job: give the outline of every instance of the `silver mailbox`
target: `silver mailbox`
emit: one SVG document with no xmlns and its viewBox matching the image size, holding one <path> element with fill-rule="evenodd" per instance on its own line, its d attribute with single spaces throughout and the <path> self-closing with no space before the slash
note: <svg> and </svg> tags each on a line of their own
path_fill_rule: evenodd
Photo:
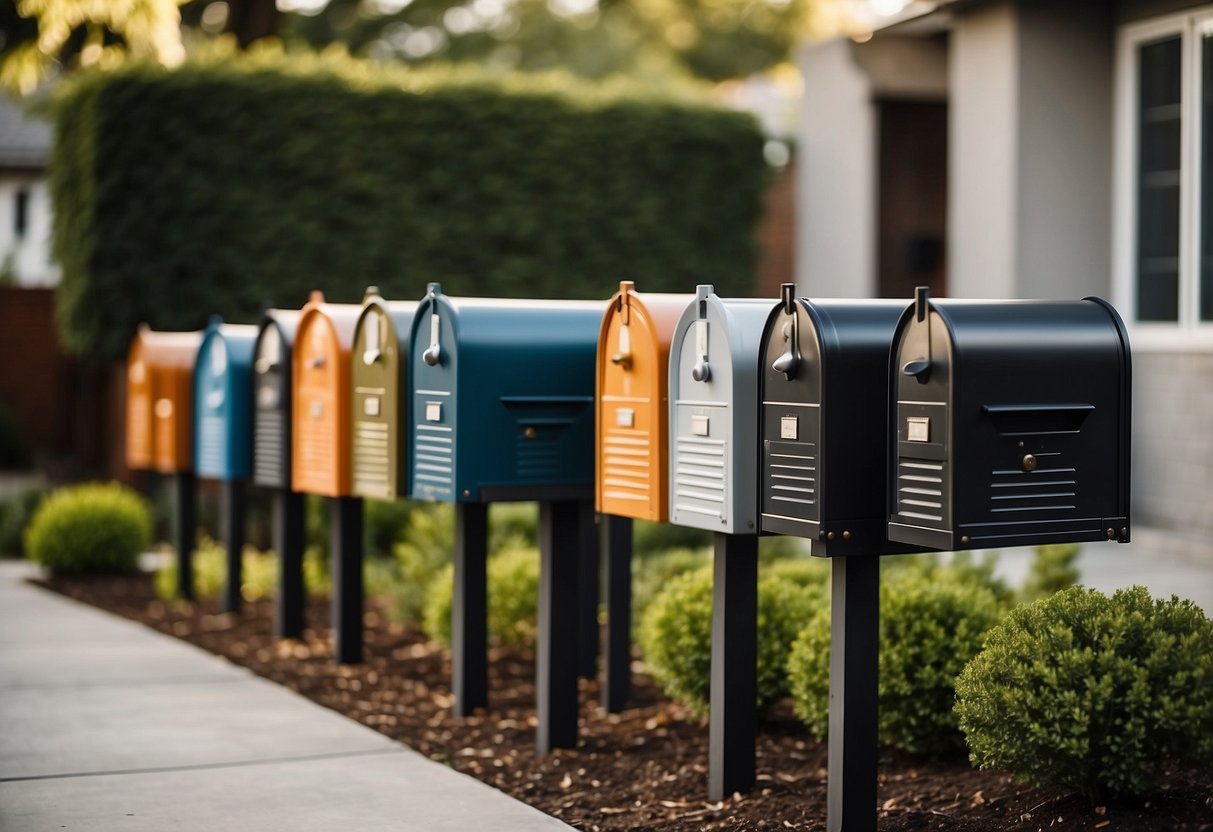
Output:
<svg viewBox="0 0 1213 832">
<path fill-rule="evenodd" d="M 759 364 L 764 326 L 777 301 L 766 299 L 723 299 L 715 294 L 712 285 L 699 285 L 693 302 L 684 310 L 674 334 L 670 355 L 670 523 L 732 534 L 756 534 L 758 530 L 758 465 L 759 445 L 758 414 Z"/>
</svg>

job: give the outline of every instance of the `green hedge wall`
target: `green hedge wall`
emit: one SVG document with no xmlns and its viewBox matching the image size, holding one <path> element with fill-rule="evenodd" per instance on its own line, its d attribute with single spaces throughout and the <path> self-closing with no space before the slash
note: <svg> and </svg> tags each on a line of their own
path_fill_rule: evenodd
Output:
<svg viewBox="0 0 1213 832">
<path fill-rule="evenodd" d="M 55 215 L 54 250 L 64 268 L 58 308 L 64 343 L 76 354 L 107 360 L 122 356 L 139 321 L 164 329 L 201 328 L 213 311 L 230 320 L 254 321 L 264 301 L 298 309 L 314 287 L 339 302 L 359 301 L 367 284 L 378 284 L 387 298 L 420 299 L 427 281 L 441 280 L 449 293 L 474 295 L 607 298 L 620 279 L 634 279 L 643 291 L 692 291 L 696 283 L 712 281 L 723 294 L 750 294 L 757 253 L 753 234 L 767 177 L 762 136 L 754 118 L 692 99 L 589 87 L 550 77 L 493 78 L 456 71 L 411 72 L 282 55 L 187 65 L 173 72 L 142 66 L 82 78 L 59 98 L 52 181 Z"/>
</svg>

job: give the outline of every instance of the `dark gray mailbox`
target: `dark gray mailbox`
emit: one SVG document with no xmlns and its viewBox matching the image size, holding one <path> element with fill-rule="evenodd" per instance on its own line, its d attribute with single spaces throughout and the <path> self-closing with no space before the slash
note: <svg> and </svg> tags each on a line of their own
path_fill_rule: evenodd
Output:
<svg viewBox="0 0 1213 832">
<path fill-rule="evenodd" d="M 1114 307 L 1097 297 L 1074 301 L 934 301 L 920 288 L 914 305 L 905 312 L 896 330 L 892 367 L 888 539 L 940 550 L 1130 539 L 1129 500 L 1131 358 L 1127 333 Z"/>
<path fill-rule="evenodd" d="M 883 484 L 886 469 L 888 369 L 891 339 L 906 306 L 905 301 L 873 300 L 812 300 L 796 297 L 793 284 L 781 286 L 781 303 L 770 312 L 764 332 L 760 381 L 762 470 L 759 480 L 762 531 L 810 538 L 815 555 L 876 555 L 910 551 L 905 545 L 887 544 Z"/>
</svg>

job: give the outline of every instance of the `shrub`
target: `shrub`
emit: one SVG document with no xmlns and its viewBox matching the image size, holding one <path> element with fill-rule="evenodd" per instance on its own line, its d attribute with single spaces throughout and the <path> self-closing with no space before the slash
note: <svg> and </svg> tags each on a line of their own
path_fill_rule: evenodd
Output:
<svg viewBox="0 0 1213 832">
<path fill-rule="evenodd" d="M 633 555 L 638 559 L 672 550 L 694 550 L 713 546 L 713 536 L 711 532 L 696 528 L 668 523 L 658 523 L 641 520 L 635 520 L 633 526 Z"/>
<path fill-rule="evenodd" d="M 398 568 L 393 582 L 380 588 L 380 593 L 390 598 L 392 616 L 409 624 L 422 622 L 428 590 L 450 559 L 453 542 L 453 507 L 445 504 L 413 504 L 409 514 L 407 535 L 396 543 L 392 549 L 393 559 Z"/>
<path fill-rule="evenodd" d="M 227 578 L 226 550 L 223 545 L 206 535 L 200 535 L 192 556 L 195 598 L 200 599 L 217 599 L 225 589 Z M 278 590 L 278 556 L 273 550 L 261 551 L 247 544 L 242 551 L 242 573 L 241 596 L 246 601 L 274 598 Z M 324 595 L 330 591 L 329 579 L 318 550 L 308 549 L 304 557 L 304 584 L 309 595 Z M 154 585 L 156 595 L 165 600 L 177 598 L 177 561 L 174 557 L 154 573 Z"/>
<path fill-rule="evenodd" d="M 257 55 L 193 61 L 173 71 L 140 64 L 83 76 L 64 89 L 58 100 L 51 183 L 54 206 L 54 252 L 64 271 L 56 300 L 63 342 L 73 353 L 103 360 L 122 357 L 140 320 L 167 331 L 197 329 L 215 312 L 232 321 L 255 321 L 264 298 L 297 307 L 312 289 L 323 289 L 331 301 L 357 302 L 368 284 L 378 284 L 386 297 L 417 299 L 436 275 L 453 295 L 606 298 L 623 274 L 648 291 L 686 291 L 698 283 L 713 283 L 724 296 L 750 293 L 756 264 L 754 232 L 768 175 L 760 127 L 751 115 L 724 109 L 707 98 L 546 77 L 445 69 L 405 70 L 330 56 L 282 55 L 264 50 Z"/>
<path fill-rule="evenodd" d="M 983 635 L 998 622 L 1002 607 L 988 589 L 960 578 L 928 577 L 914 570 L 896 570 L 883 580 L 880 593 L 879 732 L 881 742 L 909 752 L 937 754 L 961 748 L 963 743 L 953 711 L 955 677 L 981 648 Z M 828 727 L 830 637 L 830 614 L 826 606 L 797 637 L 788 663 L 795 711 L 816 737 L 826 738 Z"/>
<path fill-rule="evenodd" d="M 407 537 L 416 504 L 408 501 L 387 501 L 372 499 L 366 499 L 364 507 L 364 537 L 366 558 L 377 559 L 390 557 L 397 542 Z"/>
<path fill-rule="evenodd" d="M 801 557 L 775 560 L 760 566 L 760 574 L 765 578 L 787 582 L 800 587 L 829 594 L 831 569 L 829 562 L 821 558 Z"/>
<path fill-rule="evenodd" d="M 491 556 L 488 563 L 488 625 L 490 637 L 500 646 L 532 646 L 536 640 L 539 576 L 538 550 L 531 548 L 505 549 Z M 430 586 L 424 612 L 425 630 L 430 637 L 446 645 L 450 645 L 453 584 L 453 568 L 449 565 L 439 573 Z"/>
<path fill-rule="evenodd" d="M 946 554 L 914 554 L 882 558 L 882 579 L 893 577 L 903 572 L 915 573 L 927 581 L 942 581 L 963 583 L 984 588 L 997 598 L 1001 604 L 1009 608 L 1016 601 L 1016 595 L 1006 582 L 995 574 L 998 558 L 997 552 L 988 552 L 978 561 L 971 552 L 955 552 Z"/>
<path fill-rule="evenodd" d="M 149 547 L 151 533 L 151 520 L 149 506 L 137 493 L 116 483 L 104 484 L 95 483 L 63 488 L 49 495 L 37 509 L 25 533 L 24 542 L 29 556 L 55 573 L 130 572 L 137 568 L 139 555 Z"/>
<path fill-rule="evenodd" d="M 5 498 L 0 504 L 0 557 L 22 557 L 26 554 L 23 542 L 24 532 L 37 509 L 47 494 L 44 488 L 33 487 L 21 490 Z"/>
<path fill-rule="evenodd" d="M 957 710 L 975 765 L 1009 769 L 1019 780 L 1035 785 L 1073 788 L 1093 800 L 1122 795 L 1145 796 L 1158 788 L 1157 766 L 1166 759 L 1205 768 L 1213 767 L 1213 624 L 1190 600 L 1152 601 L 1144 587 L 1117 591 L 1111 598 L 1093 589 L 1075 587 L 1018 608 L 988 634 L 985 649 L 970 662 L 957 681 Z"/>
<path fill-rule="evenodd" d="M 632 597 L 633 621 L 638 625 L 654 599 L 671 581 L 681 575 L 702 569 L 711 564 L 711 551 L 706 549 L 675 548 L 657 553 L 649 553 L 646 557 L 633 559 L 633 592 Z"/>
<path fill-rule="evenodd" d="M 709 701 L 712 613 L 712 572 L 709 567 L 673 579 L 651 603 L 642 620 L 640 636 L 647 667 L 668 695 L 683 702 L 695 713 L 705 713 Z M 790 646 L 797 633 L 819 605 L 821 595 L 788 581 L 761 579 L 758 586 L 757 704 L 760 711 L 788 693 L 787 662 Z"/>
<path fill-rule="evenodd" d="M 1075 564 L 1080 553 L 1080 547 L 1075 544 L 1055 544 L 1036 547 L 1029 571 L 1028 577 L 1020 593 L 1021 600 L 1031 601 L 1046 597 L 1072 586 L 1079 580 L 1080 574 Z"/>
</svg>

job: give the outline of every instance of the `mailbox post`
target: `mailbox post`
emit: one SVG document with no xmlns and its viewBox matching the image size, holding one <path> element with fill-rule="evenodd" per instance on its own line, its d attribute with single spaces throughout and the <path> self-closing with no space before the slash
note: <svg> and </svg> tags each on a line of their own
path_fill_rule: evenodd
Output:
<svg viewBox="0 0 1213 832">
<path fill-rule="evenodd" d="M 302 636 L 306 595 L 303 576 L 304 530 L 304 496 L 293 489 L 291 473 L 292 422 L 292 349 L 301 312 L 296 310 L 267 309 L 263 314 L 255 347 L 253 368 L 254 404 L 253 479 L 255 484 L 270 489 L 272 493 L 272 531 L 274 547 L 279 556 L 279 573 L 275 615 L 275 634 L 281 638 L 297 638 Z"/>
<path fill-rule="evenodd" d="M 669 418 L 670 522 L 715 532 L 709 738 L 709 797 L 714 800 L 751 787 L 755 779 L 757 567 L 758 501 L 758 369 L 763 328 L 774 302 L 769 300 L 719 298 L 711 285 L 701 285 L 679 319 L 670 349 L 669 376 Z"/>
<path fill-rule="evenodd" d="M 906 305 L 903 301 L 851 300 L 812 301 L 796 297 L 794 284 L 783 284 L 779 305 L 772 309 L 764 330 L 761 375 L 761 531 L 809 538 L 813 555 L 832 558 L 828 810 L 829 829 L 859 832 L 875 829 L 878 738 L 877 734 L 879 555 L 913 551 L 907 546 L 886 541 L 884 497 L 878 485 L 884 481 L 887 426 L 887 379 L 892 335 Z"/>
<path fill-rule="evenodd" d="M 597 349 L 596 446 L 596 508 L 601 517 L 602 547 L 606 556 L 606 589 L 607 623 L 602 704 L 610 712 L 622 711 L 630 695 L 630 657 L 632 527 L 634 518 L 666 523 L 669 515 L 668 462 L 669 426 L 668 402 L 670 346 L 679 317 L 692 299 L 692 295 L 638 293 L 632 281 L 621 281 L 619 291 L 611 298 L 601 324 Z"/>
<path fill-rule="evenodd" d="M 250 474 L 252 449 L 251 367 L 257 327 L 225 324 L 216 316 L 204 332 L 198 352 L 194 379 L 195 433 L 195 466 L 198 477 L 217 480 L 221 483 L 222 536 L 226 552 L 227 578 L 223 603 L 225 612 L 238 612 L 242 604 L 242 552 L 244 544 L 245 494 L 244 485 Z"/>
<path fill-rule="evenodd" d="M 350 450 L 350 359 L 356 324 L 363 307 L 358 305 L 326 303 L 321 292 L 313 292 L 299 319 L 293 356 L 292 385 L 294 430 L 291 467 L 293 490 L 329 497 L 333 587 L 332 614 L 336 660 L 341 663 L 361 662 L 363 634 L 362 499 L 352 496 Z"/>
<path fill-rule="evenodd" d="M 193 598 L 192 556 L 196 532 L 196 480 L 194 470 L 192 436 L 194 415 L 192 402 L 194 365 L 202 335 L 198 332 L 156 332 L 141 324 L 128 353 L 127 386 L 128 395 L 126 433 L 128 465 L 134 469 L 151 469 L 173 478 L 174 539 L 178 562 L 178 595 L 187 599 Z"/>
<path fill-rule="evenodd" d="M 580 540 L 579 519 L 593 491 L 593 430 L 594 358 L 601 305 L 589 302 L 455 298 L 444 295 L 439 284 L 431 283 L 414 316 L 411 338 L 410 419 L 411 497 L 456 504 L 452 638 L 453 684 L 456 714 L 466 714 L 487 703 L 486 592 L 487 503 L 528 499 L 540 502 L 540 557 L 539 642 L 537 652 L 538 751 L 575 745 L 577 733 Z"/>
</svg>

